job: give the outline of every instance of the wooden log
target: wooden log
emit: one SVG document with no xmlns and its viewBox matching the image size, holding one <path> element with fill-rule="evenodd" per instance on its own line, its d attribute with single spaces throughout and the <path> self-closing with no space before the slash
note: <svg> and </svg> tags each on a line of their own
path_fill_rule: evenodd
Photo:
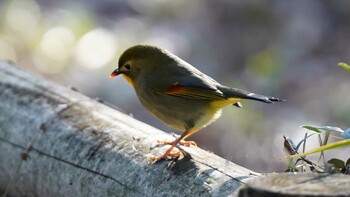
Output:
<svg viewBox="0 0 350 197">
<path fill-rule="evenodd" d="M 156 139 L 174 140 L 172 136 L 156 129 L 112 108 L 68 88 L 56 84 L 42 77 L 26 72 L 7 62 L 0 62 L 0 189 L 2 196 L 152 196 L 234 196 L 238 194 L 238 189 L 248 178 L 256 176 L 251 171 L 199 148 L 182 148 L 189 153 L 182 160 L 172 161 L 161 161 L 151 165 L 147 159 L 148 155 L 161 155 L 169 146 L 156 146 Z"/>
<path fill-rule="evenodd" d="M 272 174 L 267 176 L 263 176 L 249 180 L 241 190 L 240 188 L 239 196 L 242 197 L 299 197 L 314 197 L 323 196 L 346 197 L 350 196 L 350 176 L 342 174 L 329 174 L 325 173 L 321 174 L 312 173 L 294 174 Z"/>
</svg>

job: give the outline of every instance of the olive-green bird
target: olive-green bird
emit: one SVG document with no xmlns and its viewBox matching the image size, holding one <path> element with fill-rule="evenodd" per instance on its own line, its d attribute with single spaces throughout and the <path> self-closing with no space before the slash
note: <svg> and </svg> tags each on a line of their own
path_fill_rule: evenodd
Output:
<svg viewBox="0 0 350 197">
<path fill-rule="evenodd" d="M 224 86 L 167 50 L 148 45 L 136 45 L 126 50 L 121 56 L 118 63 L 118 68 L 111 73 L 110 78 L 120 74 L 133 86 L 139 99 L 145 108 L 155 116 L 168 125 L 176 130 L 183 131 L 182 135 L 172 142 L 162 142 L 171 146 L 162 156 L 149 158 L 153 160 L 164 159 L 168 157 L 178 157 L 181 153 L 180 151 L 173 153 L 172 150 L 178 144 L 189 146 L 195 142 L 183 142 L 183 140 L 219 118 L 223 107 L 230 105 L 241 107 L 240 100 L 245 99 L 255 100 L 267 103 L 271 103 L 285 100 L 277 98 L 261 95 L 230 87 Z"/>
</svg>

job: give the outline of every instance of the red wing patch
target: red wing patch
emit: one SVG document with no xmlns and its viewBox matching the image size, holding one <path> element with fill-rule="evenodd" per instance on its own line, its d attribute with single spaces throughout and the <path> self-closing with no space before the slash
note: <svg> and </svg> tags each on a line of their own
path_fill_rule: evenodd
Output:
<svg viewBox="0 0 350 197">
<path fill-rule="evenodd" d="M 163 94 L 181 97 L 194 99 L 209 100 L 220 100 L 227 99 L 221 94 L 223 93 L 210 89 L 200 88 L 192 87 L 188 87 L 179 85 L 176 83 L 175 83 L 163 93 Z"/>
<path fill-rule="evenodd" d="M 176 94 L 182 92 L 188 92 L 186 91 L 187 87 L 182 86 L 178 85 L 172 85 L 171 87 L 167 89 L 164 93 L 167 94 Z"/>
</svg>

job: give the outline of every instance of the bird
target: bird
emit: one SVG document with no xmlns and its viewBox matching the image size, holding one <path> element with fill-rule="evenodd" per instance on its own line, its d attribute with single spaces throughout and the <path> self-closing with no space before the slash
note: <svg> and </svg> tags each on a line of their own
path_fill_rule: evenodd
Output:
<svg viewBox="0 0 350 197">
<path fill-rule="evenodd" d="M 171 52 L 165 49 L 151 45 L 139 44 L 126 49 L 121 55 L 118 62 L 118 67 L 110 74 L 110 78 L 120 75 L 124 77 L 133 87 L 139 100 L 148 111 L 171 128 L 183 132 L 180 136 L 173 141 L 158 141 L 159 143 L 172 145 L 163 155 L 150 157 L 149 160 L 156 161 L 169 158 L 177 158 L 181 155 L 182 151 L 173 152 L 173 150 L 178 144 L 186 146 L 197 145 L 192 141 L 183 141 L 187 138 L 213 122 L 221 116 L 222 108 L 231 105 L 238 107 L 242 107 L 241 100 L 245 99 L 258 101 L 266 103 L 272 103 L 286 100 L 274 97 L 266 96 L 227 86 L 221 84 Z"/>
</svg>

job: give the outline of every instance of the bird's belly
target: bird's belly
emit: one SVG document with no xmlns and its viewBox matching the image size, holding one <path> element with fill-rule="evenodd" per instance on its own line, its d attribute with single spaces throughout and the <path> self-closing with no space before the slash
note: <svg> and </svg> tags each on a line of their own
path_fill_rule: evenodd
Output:
<svg viewBox="0 0 350 197">
<path fill-rule="evenodd" d="M 177 130 L 181 131 L 199 129 L 206 126 L 215 120 L 219 117 L 221 113 L 221 109 L 214 109 L 210 106 L 210 102 L 206 100 L 189 99 L 185 98 L 170 96 L 156 93 L 152 94 L 148 92 L 142 91 L 138 96 L 141 102 L 147 110 L 151 112 L 155 116 L 162 121 L 171 127 Z"/>
<path fill-rule="evenodd" d="M 195 124 L 193 130 L 197 130 L 205 127 L 217 120 L 221 115 L 222 111 L 221 109 L 215 110 L 210 109 L 200 117 Z"/>
</svg>

